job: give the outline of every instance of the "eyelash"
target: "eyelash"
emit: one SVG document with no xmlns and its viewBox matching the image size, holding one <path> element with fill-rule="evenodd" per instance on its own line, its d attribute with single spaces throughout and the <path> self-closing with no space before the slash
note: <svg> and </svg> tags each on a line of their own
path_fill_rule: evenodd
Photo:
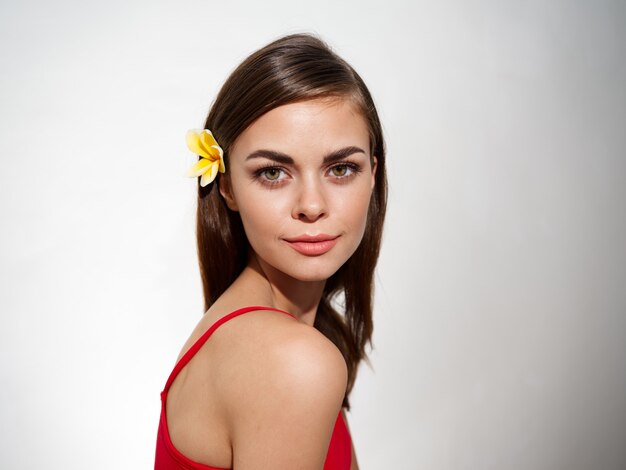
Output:
<svg viewBox="0 0 626 470">
<path fill-rule="evenodd" d="M 274 170 L 285 171 L 284 169 L 276 165 L 268 164 L 257 169 L 254 173 L 254 177 L 259 180 L 261 180 L 261 183 L 271 186 L 277 185 L 282 183 L 283 179 L 271 180 L 262 178 L 262 175 L 269 170 Z M 334 168 L 341 167 L 346 167 L 353 172 L 348 175 L 342 176 L 336 176 L 335 179 L 340 180 L 353 177 L 354 176 L 362 171 L 361 167 L 357 164 L 350 162 L 345 161 L 334 165 L 329 168 L 328 171 L 332 171 Z"/>
</svg>

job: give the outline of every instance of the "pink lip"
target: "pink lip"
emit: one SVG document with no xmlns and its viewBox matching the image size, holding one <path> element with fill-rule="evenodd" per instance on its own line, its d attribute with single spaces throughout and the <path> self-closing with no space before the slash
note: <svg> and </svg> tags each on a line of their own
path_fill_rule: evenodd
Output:
<svg viewBox="0 0 626 470">
<path fill-rule="evenodd" d="M 318 234 L 320 235 L 312 236 L 306 235 L 284 240 L 294 249 L 304 255 L 321 255 L 333 248 L 337 241 L 338 236 L 334 237 L 326 234 Z"/>
</svg>

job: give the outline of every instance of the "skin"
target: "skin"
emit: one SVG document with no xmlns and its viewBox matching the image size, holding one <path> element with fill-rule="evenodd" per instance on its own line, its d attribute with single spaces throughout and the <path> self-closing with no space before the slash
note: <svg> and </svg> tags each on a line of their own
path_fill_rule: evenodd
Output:
<svg viewBox="0 0 626 470">
<path fill-rule="evenodd" d="M 328 410 L 339 410 L 347 373 L 345 362 L 336 346 L 313 327 L 316 312 L 326 280 L 340 268 L 356 250 L 364 235 L 370 198 L 375 183 L 376 157 L 369 154 L 369 135 L 366 122 L 349 100 L 313 100 L 285 105 L 269 111 L 254 122 L 234 142 L 225 174 L 220 176 L 219 189 L 229 208 L 240 213 L 250 247 L 248 264 L 241 274 L 214 304 L 199 323 L 183 348 L 179 357 L 219 318 L 244 305 L 264 305 L 290 312 L 298 321 L 279 312 L 263 311 L 263 316 L 253 312 L 233 319 L 220 327 L 180 373 L 170 388 L 167 403 L 168 426 L 173 443 L 183 453 L 197 462 L 220 467 L 234 465 L 232 449 L 240 442 L 245 442 L 248 455 L 265 455 L 266 447 L 254 448 L 252 443 L 264 437 L 251 434 L 237 436 L 235 432 L 255 410 L 262 410 L 267 403 L 255 403 L 253 408 L 245 409 L 249 402 L 264 393 L 248 395 L 237 401 L 237 392 L 253 388 L 264 381 L 253 377 L 246 383 L 248 376 L 258 370 L 271 377 L 273 364 L 281 362 L 280 367 L 315 375 L 320 359 L 336 366 L 331 378 L 320 390 L 329 390 Z M 305 234 L 316 235 L 322 233 L 338 236 L 336 245 L 323 255 L 309 256 L 297 252 L 284 240 Z M 276 151 L 291 156 L 293 163 L 278 163 L 266 157 L 248 159 L 248 155 L 260 149 Z M 362 148 L 331 163 L 323 163 L 324 156 L 346 147 Z M 280 344 L 277 358 L 272 363 L 271 350 Z M 352 446 L 352 469 L 359 469 Z M 296 399 L 300 394 L 285 395 L 283 402 Z M 293 420 L 304 424 L 307 417 L 294 415 Z M 320 442 L 318 457 L 329 442 Z M 319 358 L 303 364 L 302 357 Z M 298 439 L 296 435 L 286 434 L 285 439 Z M 312 347 L 301 355 L 303 345 Z"/>
</svg>

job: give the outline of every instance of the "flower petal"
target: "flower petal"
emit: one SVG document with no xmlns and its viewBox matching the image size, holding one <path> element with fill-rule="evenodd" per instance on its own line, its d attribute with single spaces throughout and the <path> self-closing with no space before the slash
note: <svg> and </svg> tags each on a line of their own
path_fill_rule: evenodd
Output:
<svg viewBox="0 0 626 470">
<path fill-rule="evenodd" d="M 207 129 L 203 129 L 200 135 L 200 137 L 204 145 L 207 149 L 214 146 L 218 147 L 218 144 L 213 135 L 211 131 Z"/>
<path fill-rule="evenodd" d="M 196 130 L 189 130 L 186 135 L 186 139 L 187 145 L 191 151 L 201 156 L 204 152 L 200 144 L 200 137 Z"/>
<path fill-rule="evenodd" d="M 210 159 L 202 158 L 192 166 L 187 172 L 187 176 L 192 177 L 196 177 L 206 172 L 209 166 L 214 163 Z"/>
<path fill-rule="evenodd" d="M 218 145 L 213 145 L 210 147 L 216 151 L 218 156 L 220 159 L 223 158 L 223 152 L 222 148 Z"/>
<path fill-rule="evenodd" d="M 218 159 L 220 155 L 217 143 L 214 146 L 206 144 L 209 143 L 215 142 L 215 140 L 211 134 L 207 134 L 208 130 L 189 130 L 186 137 L 188 148 L 196 154 L 214 161 Z"/>
<path fill-rule="evenodd" d="M 218 164 L 218 162 L 211 162 L 210 167 L 209 165 L 208 171 L 203 174 L 200 181 L 200 185 L 203 187 L 206 186 L 214 180 L 217 174 Z"/>
<path fill-rule="evenodd" d="M 225 166 L 223 156 L 223 150 L 220 146 L 214 145 L 216 146 L 212 146 L 219 154 L 219 171 L 223 173 L 225 172 Z"/>
</svg>

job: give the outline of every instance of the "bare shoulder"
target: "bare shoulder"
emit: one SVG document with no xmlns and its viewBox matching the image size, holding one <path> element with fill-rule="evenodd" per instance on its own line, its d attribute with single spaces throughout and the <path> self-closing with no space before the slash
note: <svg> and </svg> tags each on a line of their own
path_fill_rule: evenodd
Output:
<svg viewBox="0 0 626 470">
<path fill-rule="evenodd" d="M 340 411 L 347 384 L 347 366 L 339 349 L 319 331 L 279 312 L 259 311 L 257 315 L 244 315 L 229 321 L 242 320 L 237 328 L 231 328 L 220 338 L 230 343 L 229 354 L 220 367 L 220 401 L 224 407 L 226 423 L 232 446 L 234 467 L 239 469 L 268 468 L 322 469 L 337 415 Z"/>
<path fill-rule="evenodd" d="M 221 380 L 232 379 L 223 383 L 229 384 L 229 392 L 235 393 L 240 388 L 237 379 L 246 379 L 240 372 L 247 369 L 253 376 L 257 375 L 255 371 L 266 381 L 275 373 L 282 377 L 284 373 L 299 374 L 309 378 L 312 374 L 327 374 L 340 380 L 347 377 L 347 367 L 342 354 L 332 342 L 316 329 L 280 312 L 265 310 L 257 310 L 231 319 L 214 332 L 210 340 L 215 344 L 215 352 L 219 359 L 219 363 L 236 367 L 221 367 L 220 376 Z"/>
</svg>

